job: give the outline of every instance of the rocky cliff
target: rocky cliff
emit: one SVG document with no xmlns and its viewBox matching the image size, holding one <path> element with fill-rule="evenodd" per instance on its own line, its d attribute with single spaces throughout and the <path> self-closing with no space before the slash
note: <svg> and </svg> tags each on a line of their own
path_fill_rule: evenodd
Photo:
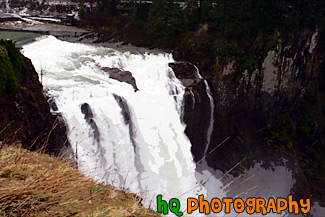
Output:
<svg viewBox="0 0 325 217">
<path fill-rule="evenodd" d="M 277 165 L 286 164 L 296 174 L 297 182 L 294 192 L 301 197 L 311 197 L 323 202 L 325 193 L 322 187 L 325 183 L 324 176 L 325 161 L 323 157 L 325 153 L 325 119 L 324 115 L 325 109 L 324 87 L 325 77 L 325 36 L 317 29 L 286 37 L 285 40 L 278 36 L 277 45 L 273 50 L 269 51 L 261 67 L 254 70 L 249 69 L 238 72 L 236 57 L 230 58 L 228 62 L 215 68 L 215 72 L 206 76 L 214 97 L 214 126 L 208 151 L 214 149 L 221 141 L 230 136 L 229 140 L 207 156 L 207 162 L 213 168 L 227 171 L 240 162 L 242 163 L 232 173 L 239 174 L 243 168 L 248 168 L 256 162 L 262 162 L 264 167 L 270 168 L 272 164 Z M 186 132 L 193 145 L 192 150 L 196 161 L 201 159 L 206 145 L 209 116 L 210 107 L 202 79 L 198 80 L 189 72 L 196 70 L 190 65 L 180 67 L 183 62 L 174 64 L 173 69 L 186 87 L 185 97 L 184 121 L 187 125 Z"/>
<path fill-rule="evenodd" d="M 1 41 L 0 45 L 1 51 L 0 62 L 1 66 L 1 84 L 0 107 L 0 139 L 4 143 L 19 140 L 25 148 L 32 149 L 44 149 L 52 153 L 59 154 L 63 147 L 67 145 L 68 141 L 65 133 L 66 131 L 63 120 L 58 116 L 53 116 L 50 112 L 49 106 L 41 84 L 38 79 L 38 75 L 33 66 L 30 60 L 23 56 L 11 41 Z"/>
</svg>

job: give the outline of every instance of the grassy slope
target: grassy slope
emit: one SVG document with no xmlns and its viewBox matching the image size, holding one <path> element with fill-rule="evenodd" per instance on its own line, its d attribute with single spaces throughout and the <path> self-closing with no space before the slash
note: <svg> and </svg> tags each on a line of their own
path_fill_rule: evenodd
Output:
<svg viewBox="0 0 325 217">
<path fill-rule="evenodd" d="M 51 157 L 48 155 L 29 151 L 16 146 L 3 146 L 0 141 L 0 216 L 158 216 L 158 214 L 146 209 L 141 206 L 137 197 L 129 193 L 125 193 L 95 182 L 79 173 L 77 169 L 68 166 L 68 164 L 57 158 Z"/>
</svg>

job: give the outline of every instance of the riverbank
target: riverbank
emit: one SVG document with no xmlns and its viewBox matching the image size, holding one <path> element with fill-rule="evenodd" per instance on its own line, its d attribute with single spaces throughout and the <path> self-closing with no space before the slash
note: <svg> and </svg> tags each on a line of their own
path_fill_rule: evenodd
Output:
<svg viewBox="0 0 325 217">
<path fill-rule="evenodd" d="M 14 22 L 10 25 L 0 25 L 0 32 L 12 32 L 12 34 L 27 33 L 34 34 L 38 34 L 38 36 L 43 35 L 52 35 L 62 40 L 68 40 L 72 42 L 82 42 L 87 43 L 87 42 L 91 43 L 94 41 L 93 36 L 96 34 L 84 29 L 78 28 L 74 26 L 68 26 L 59 24 L 45 23 L 34 23 L 31 25 L 27 25 L 24 23 L 20 23 Z M 18 40 L 21 38 L 17 38 L 8 37 L 13 40 L 17 39 L 20 44 L 25 43 Z M 6 35 L 0 35 L 2 39 Z M 24 42 L 28 44 L 28 41 Z M 30 37 L 30 39 L 34 37 Z"/>
</svg>

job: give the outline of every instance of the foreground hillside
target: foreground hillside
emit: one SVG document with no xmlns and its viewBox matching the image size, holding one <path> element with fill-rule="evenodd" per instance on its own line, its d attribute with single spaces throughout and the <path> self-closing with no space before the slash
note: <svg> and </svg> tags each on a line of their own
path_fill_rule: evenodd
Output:
<svg viewBox="0 0 325 217">
<path fill-rule="evenodd" d="M 139 198 L 134 195 L 127 193 L 118 191 L 101 184 L 99 184 L 79 173 L 77 169 L 68 166 L 68 164 L 57 158 L 45 154 L 33 152 L 20 148 L 19 145 L 11 146 L 4 146 L 0 142 L 0 216 L 156 216 L 158 215 L 140 206 Z"/>
</svg>

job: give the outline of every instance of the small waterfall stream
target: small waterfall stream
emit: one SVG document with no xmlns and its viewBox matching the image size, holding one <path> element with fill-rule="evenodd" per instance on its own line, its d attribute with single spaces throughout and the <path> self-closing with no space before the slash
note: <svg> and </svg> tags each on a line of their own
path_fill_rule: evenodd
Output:
<svg viewBox="0 0 325 217">
<path fill-rule="evenodd" d="M 204 156 L 206 156 L 210 143 L 211 139 L 212 131 L 213 133 L 214 119 L 214 110 L 215 106 L 211 91 L 211 90 L 207 81 L 207 80 L 202 77 L 199 71 L 198 67 L 193 64 L 191 64 L 196 70 L 196 74 L 197 78 L 201 79 L 204 81 L 206 88 L 206 93 L 209 99 L 210 105 L 210 117 L 209 126 L 207 132 L 207 142 L 205 148 L 203 157 Z"/>
</svg>

